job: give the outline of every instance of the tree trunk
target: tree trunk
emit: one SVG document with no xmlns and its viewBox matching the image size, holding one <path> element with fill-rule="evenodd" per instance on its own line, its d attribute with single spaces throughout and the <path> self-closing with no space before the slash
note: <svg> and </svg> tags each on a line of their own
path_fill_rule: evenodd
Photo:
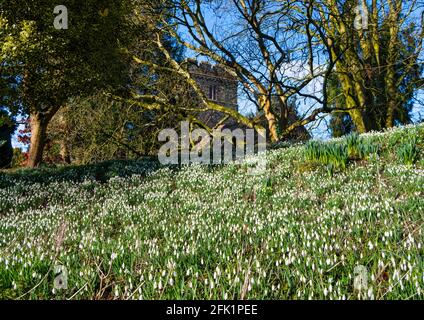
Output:
<svg viewBox="0 0 424 320">
<path fill-rule="evenodd" d="M 281 132 L 285 132 L 289 125 L 289 111 L 288 106 L 287 99 L 285 96 L 281 95 L 279 98 L 280 104 L 280 117 L 279 121 L 280 129 Z"/>
<path fill-rule="evenodd" d="M 349 114 L 359 134 L 360 133 L 366 133 L 368 130 L 365 119 L 363 118 L 365 118 L 362 112 L 358 109 L 353 109 L 349 111 Z"/>
<path fill-rule="evenodd" d="M 66 116 L 66 112 L 68 111 L 68 107 L 63 107 L 56 116 L 58 120 L 60 127 L 61 138 L 59 142 L 60 144 L 60 153 L 62 160 L 62 162 L 66 164 L 70 164 L 71 162 L 71 157 L 69 145 L 69 138 L 70 131 L 68 123 Z"/>
<path fill-rule="evenodd" d="M 395 113 L 397 105 L 396 96 L 397 98 L 397 93 L 395 81 L 394 66 L 389 66 L 386 78 L 387 96 L 387 111 L 385 127 L 390 128 L 394 126 Z"/>
<path fill-rule="evenodd" d="M 390 4 L 390 17 L 389 21 L 390 25 L 389 31 L 390 35 L 390 39 L 388 47 L 387 68 L 386 79 L 387 101 L 387 111 L 386 122 L 385 124 L 387 128 L 393 127 L 395 120 L 395 114 L 397 106 L 397 97 L 396 74 L 396 61 L 398 61 L 398 52 L 397 54 L 398 46 L 398 35 L 399 31 L 398 22 L 399 14 L 394 6 Z"/>
<path fill-rule="evenodd" d="M 63 163 L 67 164 L 71 164 L 71 160 L 70 153 L 68 145 L 67 140 L 68 139 L 64 138 L 60 141 L 60 153 Z"/>
<path fill-rule="evenodd" d="M 353 80 L 343 73 L 339 73 L 339 79 L 341 83 L 342 89 L 345 99 L 346 103 L 347 111 L 351 118 L 356 128 L 359 133 L 364 133 L 369 131 L 365 114 L 365 110 L 362 109 L 367 106 L 362 104 L 365 104 L 364 97 L 360 98 L 361 94 L 361 90 L 355 90 L 355 87 L 353 83 L 352 84 Z M 356 89 L 360 89 L 357 85 Z"/>
<path fill-rule="evenodd" d="M 259 103 L 262 109 L 263 110 L 268 123 L 268 128 L 270 133 L 270 137 L 272 142 L 275 142 L 279 140 L 277 129 L 277 122 L 275 116 L 272 112 L 271 107 L 271 101 L 267 97 L 263 96 L 259 98 Z"/>
<path fill-rule="evenodd" d="M 30 168 L 38 167 L 42 160 L 43 152 L 45 144 L 46 134 L 47 130 L 48 122 L 44 117 L 38 114 L 34 114 L 30 116 L 31 126 L 31 134 L 29 154 L 27 166 Z"/>
<path fill-rule="evenodd" d="M 367 120 L 365 114 L 365 109 L 364 111 L 358 102 L 358 94 L 350 83 L 345 83 L 344 92 L 345 97 L 347 106 L 348 112 L 352 121 L 353 122 L 358 133 L 365 133 L 370 130 L 367 125 Z"/>
</svg>

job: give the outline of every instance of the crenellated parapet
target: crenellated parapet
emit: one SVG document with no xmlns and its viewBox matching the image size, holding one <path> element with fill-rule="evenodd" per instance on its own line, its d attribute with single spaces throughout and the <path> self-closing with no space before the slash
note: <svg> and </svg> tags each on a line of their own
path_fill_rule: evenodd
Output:
<svg viewBox="0 0 424 320">
<path fill-rule="evenodd" d="M 202 61 L 200 62 L 193 59 L 187 59 L 187 69 L 192 77 L 198 84 L 204 93 L 210 100 L 218 103 L 224 106 L 233 108 L 238 110 L 238 100 L 237 98 L 238 82 L 237 78 L 231 74 L 221 66 Z"/>
</svg>

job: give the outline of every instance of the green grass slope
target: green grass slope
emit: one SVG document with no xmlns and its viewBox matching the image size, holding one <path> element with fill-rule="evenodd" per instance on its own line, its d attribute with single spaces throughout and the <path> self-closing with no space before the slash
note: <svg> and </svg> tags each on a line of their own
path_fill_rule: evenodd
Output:
<svg viewBox="0 0 424 320">
<path fill-rule="evenodd" d="M 193 166 L 180 169 L 160 167 L 152 161 L 128 162 L 110 162 L 94 166 L 0 172 L 0 299 L 21 299 L 336 299 L 424 299 L 424 159 L 423 155 L 424 125 L 393 129 L 387 132 L 333 140 L 324 144 L 317 142 L 274 150 L 253 158 L 261 164 L 255 167 L 251 162 L 235 163 L 220 167 Z M 368 269 L 368 287 L 360 292 L 354 289 L 355 269 L 360 264 Z M 65 266 L 68 271 L 68 289 L 54 290 L 55 265 Z"/>
</svg>

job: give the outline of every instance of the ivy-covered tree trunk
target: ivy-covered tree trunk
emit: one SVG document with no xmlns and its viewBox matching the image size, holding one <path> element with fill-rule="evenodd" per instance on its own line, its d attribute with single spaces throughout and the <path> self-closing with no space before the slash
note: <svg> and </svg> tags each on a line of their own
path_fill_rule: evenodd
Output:
<svg viewBox="0 0 424 320">
<path fill-rule="evenodd" d="M 364 133 L 368 131 L 367 121 L 364 110 L 360 107 L 365 102 L 365 98 L 362 93 L 359 86 L 355 86 L 352 79 L 347 76 L 344 72 L 338 74 L 344 96 L 345 97 L 347 112 L 350 116 L 355 126 L 356 130 L 360 133 Z M 363 97 L 360 100 L 359 97 Z"/>
<path fill-rule="evenodd" d="M 392 68 L 390 67 L 388 68 L 390 69 L 387 73 L 386 85 L 387 87 L 387 97 L 388 95 L 387 104 L 387 110 L 386 121 L 385 126 L 388 128 L 393 127 L 395 123 L 395 113 L 397 105 L 396 99 L 397 95 L 397 92 L 395 82 L 395 75 Z"/>
<path fill-rule="evenodd" d="M 397 105 L 397 97 L 402 93 L 398 91 L 396 83 L 396 63 L 398 59 L 399 45 L 398 40 L 399 28 L 397 22 L 399 18 L 399 12 L 393 7 L 392 3 L 390 7 L 391 8 L 389 18 L 390 25 L 389 29 L 390 39 L 388 44 L 387 63 L 386 82 L 387 100 L 387 104 L 386 127 L 391 128 L 395 123 L 395 116 Z"/>
</svg>

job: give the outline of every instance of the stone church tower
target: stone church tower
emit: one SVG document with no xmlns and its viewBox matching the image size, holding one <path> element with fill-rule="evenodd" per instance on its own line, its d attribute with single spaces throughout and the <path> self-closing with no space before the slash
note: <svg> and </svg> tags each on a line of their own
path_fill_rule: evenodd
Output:
<svg viewBox="0 0 424 320">
<path fill-rule="evenodd" d="M 238 82 L 237 78 L 228 73 L 228 72 L 218 65 L 213 65 L 207 62 L 198 62 L 193 59 L 188 59 L 188 70 L 193 79 L 197 82 L 203 92 L 209 100 L 215 102 L 220 105 L 237 110 L 238 112 L 238 96 L 237 92 L 238 88 Z M 204 122 L 209 126 L 214 127 L 224 116 L 222 113 L 214 111 L 203 112 L 199 119 Z M 223 123 L 227 127 L 235 125 L 235 121 L 232 118 Z"/>
</svg>

